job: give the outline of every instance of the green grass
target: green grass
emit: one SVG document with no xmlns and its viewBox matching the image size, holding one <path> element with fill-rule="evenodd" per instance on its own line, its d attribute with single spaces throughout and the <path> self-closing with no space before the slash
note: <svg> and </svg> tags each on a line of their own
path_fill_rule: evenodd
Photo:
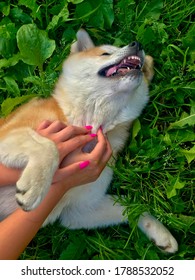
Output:
<svg viewBox="0 0 195 280">
<path fill-rule="evenodd" d="M 118 200 L 127 207 L 124 214 L 129 216 L 130 226 L 124 225 L 97 230 L 78 230 L 72 231 L 62 228 L 58 223 L 42 228 L 20 258 L 23 259 L 195 259 L 195 173 L 194 169 L 195 149 L 195 135 L 194 131 L 195 117 L 195 84 L 194 80 L 195 40 L 195 25 L 193 21 L 195 10 L 194 1 L 180 0 L 151 0 L 145 1 L 123 0 L 116 1 L 108 0 L 80 0 L 59 1 L 55 0 L 35 1 L 20 0 L 0 2 L 0 11 L 3 15 L 0 24 L 0 93 L 1 115 L 6 115 L 18 105 L 35 95 L 48 97 L 60 72 L 62 60 L 68 55 L 70 45 L 75 36 L 76 31 L 83 25 L 97 43 L 110 43 L 119 46 L 125 45 L 134 40 L 140 41 L 143 45 L 146 52 L 154 57 L 155 65 L 155 75 L 150 88 L 150 101 L 141 117 L 135 122 L 128 142 L 116 165 L 114 178 L 109 193 L 118 194 Z M 167 226 L 179 242 L 179 251 L 173 255 L 164 255 L 137 229 L 136 222 L 140 213 L 146 210 L 150 211 Z M 41 45 L 33 45 L 29 57 L 26 56 L 25 49 L 35 36 L 41 36 Z M 28 31 L 28 24 L 32 24 L 35 32 L 29 35 Z"/>
</svg>

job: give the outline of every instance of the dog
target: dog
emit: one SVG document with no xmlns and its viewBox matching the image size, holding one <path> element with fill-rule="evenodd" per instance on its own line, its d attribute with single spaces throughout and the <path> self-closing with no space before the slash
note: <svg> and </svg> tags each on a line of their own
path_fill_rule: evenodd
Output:
<svg viewBox="0 0 195 280">
<path fill-rule="evenodd" d="M 24 168 L 23 172 L 15 187 L 9 186 L 0 188 L 0 216 L 2 220 L 20 206 L 24 211 L 29 211 L 37 207 L 47 193 L 59 163 L 57 148 L 52 141 L 36 133 L 35 128 L 44 120 L 58 120 L 70 125 L 83 126 L 87 124 L 92 125 L 94 134 L 101 125 L 106 134 L 113 150 L 114 159 L 124 146 L 129 134 L 129 129 L 133 121 L 139 116 L 149 100 L 149 93 L 148 86 L 153 76 L 153 60 L 151 56 L 146 55 L 138 42 L 133 42 L 126 46 L 121 48 L 109 45 L 95 46 L 88 33 L 82 29 L 77 32 L 77 39 L 72 45 L 70 54 L 63 64 L 63 70 L 51 96 L 47 99 L 40 99 L 36 98 L 18 108 L 5 119 L 1 119 L 0 136 L 0 163 L 10 167 Z M 112 179 L 113 172 L 111 168 L 107 166 L 95 182 L 70 189 L 64 196 L 44 222 L 43 226 L 59 219 L 62 225 L 71 229 L 77 229 L 84 228 L 88 229 L 109 226 L 127 222 L 127 218 L 123 216 L 124 207 L 114 201 L 113 196 L 105 194 Z M 148 213 L 144 212 L 139 218 L 138 227 L 163 251 L 173 253 L 177 251 L 178 245 L 175 239 L 164 225 Z"/>
</svg>

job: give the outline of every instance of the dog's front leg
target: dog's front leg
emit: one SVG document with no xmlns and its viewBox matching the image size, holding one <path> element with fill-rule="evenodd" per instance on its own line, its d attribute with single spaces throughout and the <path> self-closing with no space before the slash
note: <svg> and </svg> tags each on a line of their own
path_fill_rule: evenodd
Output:
<svg viewBox="0 0 195 280">
<path fill-rule="evenodd" d="M 11 131 L 4 136 L 5 137 L 0 137 L 0 162 L 7 166 L 11 167 L 22 168 L 23 170 L 22 174 L 16 185 L 16 200 L 23 210 L 29 211 L 37 207 L 47 193 L 52 181 L 53 176 L 58 166 L 59 162 L 59 157 L 57 148 L 54 143 L 50 140 L 41 136 L 31 129 L 29 128 L 20 128 Z"/>
</svg>

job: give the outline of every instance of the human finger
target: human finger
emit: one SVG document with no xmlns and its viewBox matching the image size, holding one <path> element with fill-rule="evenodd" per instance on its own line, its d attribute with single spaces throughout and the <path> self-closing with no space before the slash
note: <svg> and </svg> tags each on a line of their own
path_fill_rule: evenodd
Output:
<svg viewBox="0 0 195 280">
<path fill-rule="evenodd" d="M 105 167 L 112 155 L 112 149 L 110 144 L 107 138 L 101 131 L 100 133 L 99 131 L 98 136 L 99 141 L 93 151 L 91 152 L 90 157 L 91 163 L 89 167 L 91 173 L 92 172 L 98 178 L 101 173 Z"/>
<path fill-rule="evenodd" d="M 66 127 L 60 131 L 56 133 L 55 138 L 62 142 L 66 141 L 73 138 L 74 137 L 80 135 L 84 135 L 90 132 L 90 126 L 82 127 L 73 126 L 71 125 Z"/>
<path fill-rule="evenodd" d="M 52 122 L 48 120 L 45 120 L 41 122 L 37 128 L 37 131 L 45 129 L 50 125 L 51 125 Z"/>
<path fill-rule="evenodd" d="M 67 184 L 71 187 L 80 185 L 88 183 L 93 181 L 97 179 L 97 178 L 92 175 L 92 173 L 88 172 L 87 168 L 90 164 L 90 161 L 81 161 L 69 165 L 57 170 L 53 178 L 53 183 L 60 182 L 60 181 L 63 182 L 64 181 L 67 187 Z"/>
<path fill-rule="evenodd" d="M 88 134 L 84 135 L 78 135 L 64 142 L 60 142 L 58 145 L 58 148 L 60 157 L 60 161 L 68 155 L 74 151 L 75 151 L 79 148 L 83 147 L 84 146 L 91 141 L 93 141 L 96 136 L 96 134 Z"/>
<path fill-rule="evenodd" d="M 58 120 L 56 120 L 52 122 L 47 128 L 47 133 L 53 134 L 51 133 L 56 133 L 67 127 L 68 126 L 64 123 Z"/>
<path fill-rule="evenodd" d="M 101 129 L 99 129 L 97 133 L 97 143 L 96 145 L 90 154 L 95 158 L 99 159 L 100 161 L 101 159 L 105 153 L 107 149 L 108 142 L 106 137 L 103 133 Z"/>
<path fill-rule="evenodd" d="M 112 154 L 112 148 L 110 143 L 106 137 L 105 141 L 106 139 L 106 148 L 105 152 L 102 157 L 101 161 L 103 164 L 107 163 L 110 158 L 111 158 Z"/>
</svg>

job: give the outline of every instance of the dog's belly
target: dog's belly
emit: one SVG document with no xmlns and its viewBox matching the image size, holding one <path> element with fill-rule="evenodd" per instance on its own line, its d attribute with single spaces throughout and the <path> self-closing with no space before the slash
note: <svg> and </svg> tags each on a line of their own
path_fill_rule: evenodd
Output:
<svg viewBox="0 0 195 280">
<path fill-rule="evenodd" d="M 98 179 L 94 182 L 84 185 L 75 187 L 71 189 L 67 192 L 56 206 L 48 217 L 45 221 L 43 225 L 44 226 L 50 223 L 52 223 L 56 220 L 61 218 L 60 216 L 62 212 L 66 213 L 63 219 L 63 225 L 68 227 L 71 222 L 70 220 L 72 215 L 76 215 L 78 213 L 85 212 L 97 206 L 104 196 L 107 190 L 112 179 L 113 172 L 111 168 L 106 167 L 102 172 Z"/>
</svg>

